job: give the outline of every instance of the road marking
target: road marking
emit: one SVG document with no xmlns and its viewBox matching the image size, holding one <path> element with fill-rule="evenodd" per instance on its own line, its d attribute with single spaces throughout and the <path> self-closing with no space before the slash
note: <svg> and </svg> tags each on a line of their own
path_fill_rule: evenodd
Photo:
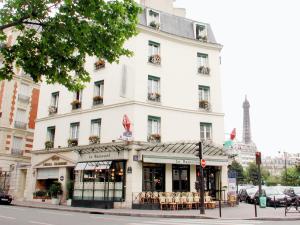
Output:
<svg viewBox="0 0 300 225">
<path fill-rule="evenodd" d="M 0 215 L 0 218 L 8 219 L 15 220 L 17 218 L 5 216 Z"/>
<path fill-rule="evenodd" d="M 43 225 L 54 225 L 52 224 L 42 222 L 34 221 L 29 221 L 29 223 Z"/>
</svg>

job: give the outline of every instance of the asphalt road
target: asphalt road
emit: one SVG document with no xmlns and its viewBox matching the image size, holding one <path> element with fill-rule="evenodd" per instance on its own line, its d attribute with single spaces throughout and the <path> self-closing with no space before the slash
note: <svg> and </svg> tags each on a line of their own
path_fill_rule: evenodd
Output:
<svg viewBox="0 0 300 225">
<path fill-rule="evenodd" d="M 278 221 L 278 222 L 236 220 L 224 220 L 192 219 L 182 219 L 160 218 L 133 217 L 90 214 L 70 212 L 51 210 L 20 207 L 12 206 L 0 205 L 0 225 L 261 225 L 299 225 L 299 221 Z"/>
</svg>

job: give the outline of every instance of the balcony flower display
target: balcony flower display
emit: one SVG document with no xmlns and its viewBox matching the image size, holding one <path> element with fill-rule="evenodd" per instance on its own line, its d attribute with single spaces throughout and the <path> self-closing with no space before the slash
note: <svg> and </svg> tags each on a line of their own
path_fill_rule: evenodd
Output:
<svg viewBox="0 0 300 225">
<path fill-rule="evenodd" d="M 158 93 L 148 93 L 148 99 L 154 101 L 160 101 L 160 94 Z"/>
<path fill-rule="evenodd" d="M 200 66 L 198 70 L 198 73 L 203 74 L 209 75 L 210 74 L 210 70 L 209 67 L 204 66 Z"/>
<path fill-rule="evenodd" d="M 202 41 L 203 42 L 207 42 L 207 36 L 205 35 L 198 34 L 200 35 L 197 35 L 196 39 Z"/>
<path fill-rule="evenodd" d="M 95 105 L 104 103 L 103 102 L 103 97 L 101 96 L 94 96 L 93 99 L 93 104 Z"/>
<path fill-rule="evenodd" d="M 54 142 L 52 141 L 46 141 L 45 144 L 45 149 L 50 149 L 54 147 Z"/>
<path fill-rule="evenodd" d="M 159 54 L 157 54 L 149 56 L 149 62 L 155 64 L 161 64 L 161 58 Z"/>
<path fill-rule="evenodd" d="M 94 64 L 96 70 L 98 70 L 105 67 L 105 61 L 102 59 L 98 59 L 100 60 L 97 60 Z"/>
<path fill-rule="evenodd" d="M 161 138 L 161 135 L 159 134 L 151 134 L 148 138 L 149 141 L 152 142 L 160 142 Z"/>
<path fill-rule="evenodd" d="M 71 147 L 78 146 L 78 139 L 68 139 L 68 147 Z"/>
<path fill-rule="evenodd" d="M 96 144 L 100 143 L 100 137 L 98 136 L 93 135 L 95 136 L 90 136 L 89 139 L 90 144 Z"/>
<path fill-rule="evenodd" d="M 73 109 L 77 109 L 81 108 L 81 102 L 77 99 L 76 99 L 71 102 L 72 108 Z"/>
<path fill-rule="evenodd" d="M 49 106 L 48 110 L 50 115 L 57 113 L 57 107 L 55 106 Z"/>
<path fill-rule="evenodd" d="M 199 103 L 199 108 L 200 108 L 204 109 L 209 110 L 209 102 L 206 100 L 200 100 Z"/>
<path fill-rule="evenodd" d="M 160 24 L 154 21 L 151 21 L 149 25 L 151 26 L 149 27 L 152 27 L 158 30 L 160 29 Z"/>
</svg>

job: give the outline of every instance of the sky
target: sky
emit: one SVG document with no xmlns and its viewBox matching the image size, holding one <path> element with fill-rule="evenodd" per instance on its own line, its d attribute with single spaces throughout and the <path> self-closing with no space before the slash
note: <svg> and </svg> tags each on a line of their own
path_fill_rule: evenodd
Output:
<svg viewBox="0 0 300 225">
<path fill-rule="evenodd" d="M 278 151 L 296 153 L 300 153 L 299 133 L 300 123 L 300 102 L 299 98 L 300 72 L 300 15 L 299 11 L 300 5 L 300 0 L 176 0 L 175 6 L 185 8 L 187 12 L 187 18 L 210 24 L 218 43 L 224 46 L 221 52 L 222 63 L 221 68 L 223 110 L 225 114 L 225 134 L 230 133 L 233 128 L 237 128 L 237 140 L 242 140 L 243 113 L 242 104 L 246 94 L 250 104 L 250 114 L 252 138 L 263 157 L 269 155 L 278 156 Z"/>
</svg>

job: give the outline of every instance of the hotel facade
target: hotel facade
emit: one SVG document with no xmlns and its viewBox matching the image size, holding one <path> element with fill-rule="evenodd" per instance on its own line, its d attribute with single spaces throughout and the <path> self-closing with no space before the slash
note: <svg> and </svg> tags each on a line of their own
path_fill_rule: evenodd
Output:
<svg viewBox="0 0 300 225">
<path fill-rule="evenodd" d="M 135 52 L 132 58 L 122 57 L 119 63 L 108 64 L 101 59 L 91 57 L 87 58 L 86 67 L 92 78 L 91 82 L 80 92 L 72 93 L 61 86 L 41 83 L 40 104 L 36 126 L 30 173 L 31 177 L 28 187 L 27 199 L 39 201 L 35 194 L 40 191 L 46 191 L 53 182 L 57 181 L 62 184 L 63 192 L 62 201 L 66 200 L 68 182 L 74 181 L 73 206 L 114 207 L 132 207 L 139 193 L 144 192 L 196 192 L 195 183 L 199 177 L 199 160 L 195 155 L 198 141 L 203 141 L 203 151 L 207 164 L 204 172 L 205 190 L 213 196 L 217 195 L 220 189 L 227 187 L 227 175 L 228 157 L 223 153 L 224 123 L 224 116 L 222 112 L 220 72 L 220 53 L 222 46 L 217 43 L 209 24 L 197 22 L 185 18 L 185 10 L 173 8 L 173 0 L 158 4 L 154 1 L 141 1 L 143 7 L 138 28 L 139 34 L 126 42 L 125 47 Z"/>
</svg>

